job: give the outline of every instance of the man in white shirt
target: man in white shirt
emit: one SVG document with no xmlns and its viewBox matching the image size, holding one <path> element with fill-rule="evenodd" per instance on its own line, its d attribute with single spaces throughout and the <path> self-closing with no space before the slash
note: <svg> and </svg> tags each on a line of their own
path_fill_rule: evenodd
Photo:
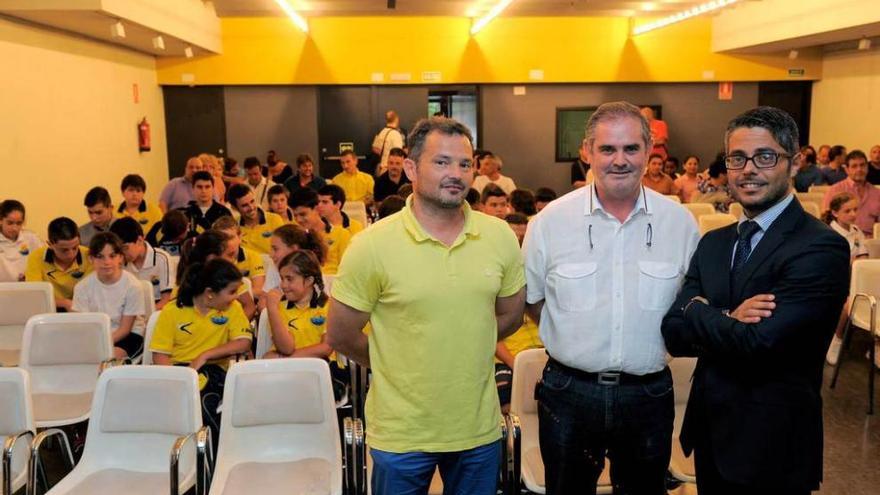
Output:
<svg viewBox="0 0 880 495">
<path fill-rule="evenodd" d="M 397 148 L 401 149 L 405 147 L 404 136 L 399 127 L 399 117 L 394 110 L 388 110 L 385 115 L 386 125 L 374 138 L 372 145 L 372 152 L 380 156 L 380 162 L 375 173 L 377 177 L 383 174 L 387 169 L 388 158 L 392 149 Z"/>
<path fill-rule="evenodd" d="M 267 190 L 276 184 L 272 180 L 263 176 L 262 171 L 263 169 L 257 157 L 250 156 L 245 159 L 244 164 L 246 181 L 253 191 L 258 205 L 265 210 L 269 210 L 269 200 Z"/>
<path fill-rule="evenodd" d="M 509 177 L 505 176 L 500 173 L 503 164 L 500 158 L 496 155 L 490 153 L 480 160 L 479 176 L 475 178 L 472 187 L 481 193 L 487 184 L 492 183 L 498 186 L 508 195 L 516 189 L 514 181 Z"/>
<path fill-rule="evenodd" d="M 674 411 L 671 375 L 666 365 L 666 351 L 660 330 L 661 320 L 676 295 L 699 237 L 696 223 L 687 210 L 640 184 L 652 147 L 650 128 L 637 107 L 623 101 L 600 105 L 587 124 L 584 144 L 596 181 L 555 200 L 531 220 L 524 244 L 527 285 L 527 309 L 534 320 L 540 322 L 540 334 L 550 357 L 538 390 L 541 453 L 545 462 L 547 494 L 593 493 L 607 456 L 612 462 L 612 483 L 624 493 L 665 494 L 665 475 L 671 452 Z"/>
</svg>

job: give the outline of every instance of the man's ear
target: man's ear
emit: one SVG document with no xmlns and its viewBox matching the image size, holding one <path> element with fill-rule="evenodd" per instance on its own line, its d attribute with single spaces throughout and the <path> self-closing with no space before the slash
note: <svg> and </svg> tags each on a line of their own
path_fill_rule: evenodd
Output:
<svg viewBox="0 0 880 495">
<path fill-rule="evenodd" d="M 403 168 L 405 173 L 407 177 L 411 182 L 415 182 L 417 165 L 414 161 L 409 158 L 404 159 Z"/>
</svg>

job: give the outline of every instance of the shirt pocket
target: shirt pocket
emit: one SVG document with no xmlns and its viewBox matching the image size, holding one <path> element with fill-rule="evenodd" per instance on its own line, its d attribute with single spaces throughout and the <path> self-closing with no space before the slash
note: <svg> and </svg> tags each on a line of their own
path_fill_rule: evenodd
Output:
<svg viewBox="0 0 880 495">
<path fill-rule="evenodd" d="M 666 311 L 674 300 L 678 289 L 679 277 L 679 271 L 676 265 L 664 262 L 640 261 L 638 265 L 639 273 L 639 303 L 642 310 L 655 311 Z"/>
<path fill-rule="evenodd" d="M 594 309 L 596 304 L 597 288 L 597 276 L 598 263 L 574 263 L 560 264 L 551 271 L 548 284 L 553 291 L 558 306 L 562 311 L 577 312 L 582 312 Z"/>
</svg>

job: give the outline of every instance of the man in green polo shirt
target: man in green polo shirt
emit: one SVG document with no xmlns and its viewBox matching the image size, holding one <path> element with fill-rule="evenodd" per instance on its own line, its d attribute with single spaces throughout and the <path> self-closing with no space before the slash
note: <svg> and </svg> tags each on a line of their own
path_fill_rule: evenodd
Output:
<svg viewBox="0 0 880 495">
<path fill-rule="evenodd" d="M 342 261 L 333 286 L 328 325 L 328 343 L 343 354 L 372 369 L 373 379 L 367 399 L 367 438 L 373 460 L 372 489 L 373 495 L 426 494 L 434 471 L 439 466 L 446 494 L 495 495 L 500 455 L 499 409 L 494 382 L 494 353 L 496 342 L 514 332 L 521 322 L 524 302 L 524 270 L 517 240 L 504 221 L 471 211 L 464 199 L 474 179 L 471 132 L 453 119 L 434 118 L 418 122 L 408 138 L 412 150 L 403 167 L 415 190 L 403 210 L 384 219 L 354 237 Z M 373 329 L 368 338 L 360 331 L 369 320 Z"/>
</svg>

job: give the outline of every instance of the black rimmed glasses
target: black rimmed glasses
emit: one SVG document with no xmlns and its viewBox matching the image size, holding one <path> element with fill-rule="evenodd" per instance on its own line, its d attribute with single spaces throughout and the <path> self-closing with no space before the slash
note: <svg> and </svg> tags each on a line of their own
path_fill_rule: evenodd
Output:
<svg viewBox="0 0 880 495">
<path fill-rule="evenodd" d="M 741 154 L 727 155 L 725 158 L 725 163 L 728 170 L 736 170 L 743 169 L 746 165 L 748 161 L 752 161 L 757 168 L 762 169 L 768 169 L 776 166 L 780 158 L 790 158 L 792 155 L 768 151 L 766 152 L 759 152 L 750 157 Z"/>
</svg>

